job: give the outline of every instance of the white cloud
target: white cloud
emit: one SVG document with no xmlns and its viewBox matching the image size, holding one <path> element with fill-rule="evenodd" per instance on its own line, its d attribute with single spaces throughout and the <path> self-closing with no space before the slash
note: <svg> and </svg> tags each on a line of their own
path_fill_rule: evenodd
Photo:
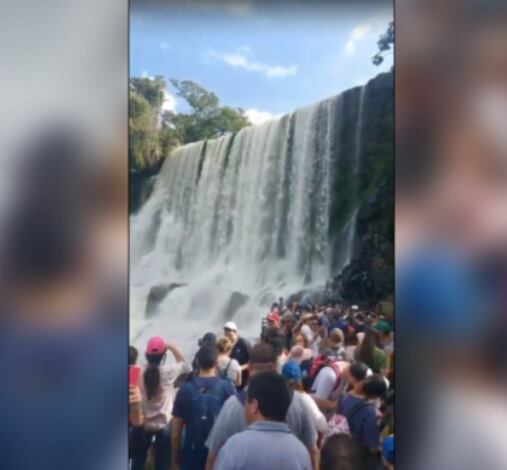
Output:
<svg viewBox="0 0 507 470">
<path fill-rule="evenodd" d="M 160 48 L 165 51 L 169 51 L 172 48 L 170 44 L 164 41 L 160 43 Z"/>
<path fill-rule="evenodd" d="M 162 106 L 162 110 L 165 111 L 175 111 L 176 107 L 176 100 L 175 96 L 171 94 L 168 90 L 164 90 L 164 100 Z"/>
<path fill-rule="evenodd" d="M 244 114 L 248 117 L 249 121 L 254 125 L 260 124 L 266 121 L 282 116 L 282 114 L 274 114 L 266 111 L 262 111 L 252 108 L 245 110 Z"/>
<path fill-rule="evenodd" d="M 372 27 L 370 24 L 363 24 L 358 26 L 353 29 L 346 44 L 344 49 L 345 55 L 350 56 L 354 55 L 356 51 L 356 46 L 357 42 L 364 38 L 371 31 Z"/>
<path fill-rule="evenodd" d="M 297 74 L 298 68 L 296 65 L 285 66 L 279 65 L 271 65 L 250 60 L 246 55 L 240 52 L 230 53 L 221 53 L 211 49 L 207 54 L 208 58 L 219 60 L 232 67 L 238 68 L 242 68 L 248 71 L 261 73 L 268 78 L 280 78 Z M 240 51 L 247 52 L 251 50 L 244 46 Z"/>
<path fill-rule="evenodd" d="M 143 79 L 144 78 L 151 78 L 146 70 L 143 70 L 141 75 Z"/>
</svg>

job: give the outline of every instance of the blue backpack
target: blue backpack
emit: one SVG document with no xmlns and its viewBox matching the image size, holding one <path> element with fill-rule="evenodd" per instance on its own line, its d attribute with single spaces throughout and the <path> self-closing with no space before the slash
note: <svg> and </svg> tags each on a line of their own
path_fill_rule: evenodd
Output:
<svg viewBox="0 0 507 470">
<path fill-rule="evenodd" d="M 192 451 L 196 455 L 198 454 L 207 455 L 207 450 L 205 443 L 210 433 L 216 418 L 220 411 L 223 404 L 227 397 L 225 387 L 229 382 L 221 379 L 211 387 L 200 387 L 195 378 L 192 378 L 188 383 L 192 394 L 191 401 L 191 413 L 189 421 L 186 424 L 186 435 L 185 442 L 187 449 Z"/>
</svg>

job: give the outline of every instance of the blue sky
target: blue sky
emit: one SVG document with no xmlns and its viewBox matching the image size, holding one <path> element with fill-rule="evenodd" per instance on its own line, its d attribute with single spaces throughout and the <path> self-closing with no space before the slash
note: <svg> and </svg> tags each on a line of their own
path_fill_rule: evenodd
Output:
<svg viewBox="0 0 507 470">
<path fill-rule="evenodd" d="M 170 78 L 192 80 L 217 94 L 222 104 L 245 109 L 252 122 L 257 123 L 273 116 L 279 115 L 339 93 L 347 89 L 364 83 L 377 74 L 390 68 L 393 61 L 391 54 L 380 68 L 373 65 L 370 58 L 376 53 L 376 42 L 392 19 L 392 3 L 380 1 L 355 7 L 334 6 L 308 2 L 306 7 L 277 7 L 246 0 L 227 1 L 223 0 L 188 0 L 183 4 L 174 3 L 164 7 L 139 1 L 131 1 L 130 22 L 130 76 L 146 76 L 163 75 L 168 83 Z M 164 108 L 185 112 L 185 106 L 168 85 Z"/>
</svg>

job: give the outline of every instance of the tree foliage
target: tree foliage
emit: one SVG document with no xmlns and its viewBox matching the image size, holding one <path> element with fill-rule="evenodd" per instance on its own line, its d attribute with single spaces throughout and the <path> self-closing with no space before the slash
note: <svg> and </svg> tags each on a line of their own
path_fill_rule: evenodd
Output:
<svg viewBox="0 0 507 470">
<path fill-rule="evenodd" d="M 130 115 L 129 116 L 129 161 L 131 168 L 138 168 L 150 165 L 153 161 L 156 155 L 158 140 L 156 124 L 157 119 L 155 111 L 146 98 L 135 91 L 131 90 L 129 98 Z"/>
<path fill-rule="evenodd" d="M 130 82 L 132 89 L 147 100 L 154 109 L 160 110 L 164 99 L 164 91 L 166 87 L 165 81 L 162 76 L 157 76 L 153 78 L 132 78 Z"/>
<path fill-rule="evenodd" d="M 162 110 L 166 85 L 165 80 L 160 76 L 153 78 L 132 78 L 130 84 L 130 163 L 132 169 L 141 169 L 155 165 L 166 156 L 177 146 L 192 142 L 219 137 L 228 132 L 235 132 L 251 124 L 241 108 L 221 106 L 217 96 L 194 82 L 187 80 L 181 81 L 173 79 L 170 81 L 178 96 L 188 103 L 189 113 L 179 113 Z"/>
<path fill-rule="evenodd" d="M 382 34 L 377 42 L 378 47 L 378 51 L 372 59 L 373 64 L 377 66 L 381 65 L 383 63 L 385 56 L 387 52 L 394 48 L 394 41 L 395 37 L 394 26 L 394 22 L 390 22 L 386 31 L 383 35 Z"/>
</svg>

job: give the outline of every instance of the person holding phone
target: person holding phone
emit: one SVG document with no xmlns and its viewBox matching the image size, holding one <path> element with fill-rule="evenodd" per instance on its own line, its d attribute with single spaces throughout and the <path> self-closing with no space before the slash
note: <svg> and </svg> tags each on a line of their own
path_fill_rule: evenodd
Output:
<svg viewBox="0 0 507 470">
<path fill-rule="evenodd" d="M 167 468 L 170 457 L 171 444 L 170 439 L 170 424 L 172 417 L 172 412 L 175 396 L 175 389 L 174 385 L 178 377 L 191 371 L 190 366 L 186 363 L 182 354 L 176 346 L 166 342 L 160 337 L 153 337 L 148 341 L 145 356 L 148 363 L 139 380 L 139 386 L 142 398 L 141 403 L 144 420 L 142 426 L 135 428 L 135 436 L 133 436 L 133 446 L 136 454 L 132 456 L 132 470 L 143 470 L 149 449 L 153 442 L 154 456 L 154 470 L 162 470 Z M 167 350 L 171 353 L 175 360 L 175 364 L 166 364 Z"/>
</svg>

